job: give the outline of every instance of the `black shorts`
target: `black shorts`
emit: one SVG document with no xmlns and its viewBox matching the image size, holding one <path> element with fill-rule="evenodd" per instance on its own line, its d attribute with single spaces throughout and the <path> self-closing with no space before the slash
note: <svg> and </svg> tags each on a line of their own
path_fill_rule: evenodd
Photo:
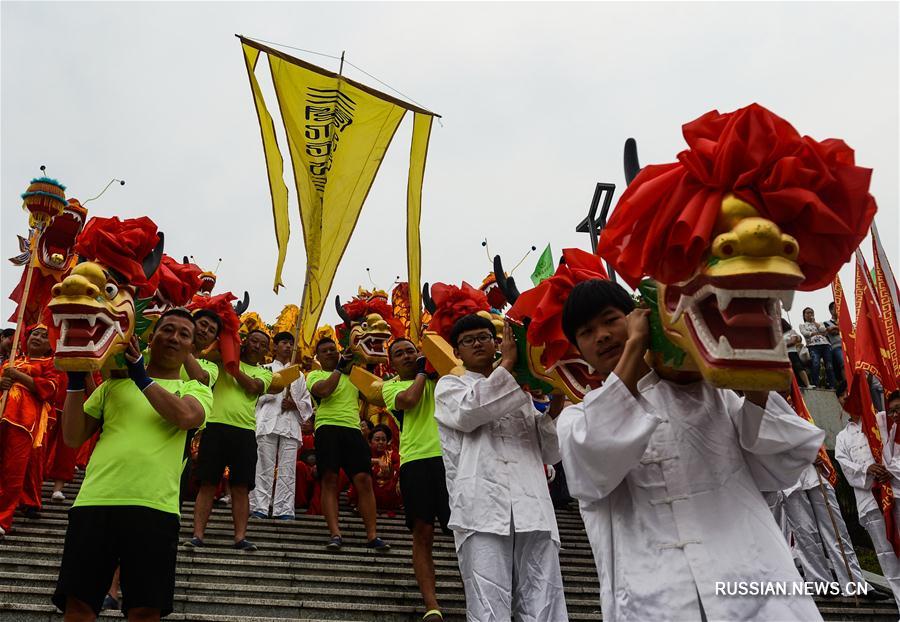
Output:
<svg viewBox="0 0 900 622">
<path fill-rule="evenodd" d="M 402 465 L 399 474 L 399 481 L 405 513 L 407 527 L 412 531 L 416 518 L 432 525 L 436 517 L 444 533 L 451 533 L 447 526 L 450 518 L 449 498 L 446 483 L 445 468 L 441 457 L 433 457 L 409 462 Z"/>
<path fill-rule="evenodd" d="M 330 471 L 337 474 L 341 468 L 352 481 L 354 476 L 360 473 L 371 473 L 371 449 L 358 428 L 329 425 L 323 425 L 315 430 L 315 441 L 316 463 L 320 474 Z"/>
<path fill-rule="evenodd" d="M 65 611 L 67 597 L 73 597 L 88 604 L 98 616 L 117 566 L 120 566 L 120 583 L 123 596 L 121 609 L 127 614 L 128 609 L 139 608 L 159 609 L 163 617 L 172 612 L 179 531 L 179 515 L 139 506 L 86 506 L 72 508 L 68 513 L 68 523 L 58 582 L 52 601 L 61 611 Z"/>
<path fill-rule="evenodd" d="M 203 484 L 218 484 L 222 477 L 225 467 L 229 467 L 229 484 L 234 485 L 246 485 L 250 491 L 254 488 L 257 457 L 256 431 L 219 423 L 209 423 L 201 434 L 197 464 L 196 475 Z"/>
</svg>

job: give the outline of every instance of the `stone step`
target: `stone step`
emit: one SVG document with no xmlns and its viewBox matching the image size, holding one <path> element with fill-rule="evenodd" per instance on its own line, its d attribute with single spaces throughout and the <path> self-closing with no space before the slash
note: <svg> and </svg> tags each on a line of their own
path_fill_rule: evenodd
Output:
<svg viewBox="0 0 900 622">
<path fill-rule="evenodd" d="M 380 555 L 365 548 L 362 520 L 348 505 L 342 493 L 340 523 L 346 547 L 336 554 L 323 550 L 328 533 L 323 517 L 299 513 L 294 521 L 251 520 L 247 536 L 261 547 L 259 552 L 243 553 L 230 549 L 233 528 L 229 508 L 215 505 L 208 525 L 206 539 L 208 546 L 201 550 L 179 549 L 176 577 L 175 612 L 167 620 L 274 622 L 288 619 L 381 622 L 411 622 L 421 620 L 421 602 L 410 561 L 412 537 L 401 515 L 378 514 L 378 533 L 393 546 L 391 553 Z M 43 485 L 44 506 L 41 519 L 33 521 L 16 516 L 14 532 L 0 546 L 0 620 L 61 620 L 47 600 L 54 589 L 67 521 L 67 514 L 77 493 L 84 475 L 80 472 L 63 490 L 68 498 L 61 503 L 50 503 L 51 482 Z M 556 517 L 562 542 L 561 563 L 571 620 L 601 620 L 596 571 L 584 527 L 575 503 L 567 509 L 557 510 Z M 447 622 L 460 622 L 465 619 L 463 588 L 458 570 L 453 537 L 435 533 L 435 557 L 438 592 Z M 858 607 L 850 598 L 817 601 L 825 620 L 897 620 L 897 611 L 893 600 L 860 602 Z M 182 505 L 181 535 L 184 540 L 192 534 L 192 501 Z M 105 612 L 102 619 L 121 618 L 119 612 Z"/>
<path fill-rule="evenodd" d="M 319 524 L 251 519 L 248 528 L 248 537 L 258 545 L 272 540 L 285 545 L 301 545 L 324 546 L 328 539 L 328 532 L 324 523 Z M 16 519 L 13 534 L 28 535 L 29 537 L 64 538 L 66 523 L 65 517 L 59 517 L 44 513 L 40 519 Z M 206 539 L 227 541 L 233 538 L 233 525 L 229 517 L 216 516 L 207 524 Z M 589 544 L 563 534 L 561 554 L 565 557 L 578 558 L 594 562 Z M 378 534 L 395 548 L 412 550 L 412 535 L 404 526 L 402 530 L 393 530 L 380 525 Z M 436 535 L 434 550 L 455 556 L 455 546 L 452 536 Z M 193 521 L 185 518 L 181 523 L 181 539 L 189 539 L 193 532 Z M 347 525 L 345 540 L 349 543 L 353 538 L 354 525 Z"/>
<path fill-rule="evenodd" d="M 55 606 L 50 605 L 23 605 L 16 603 L 11 603 L 0 601 L 0 618 L 6 622 L 59 622 L 63 617 L 57 613 Z M 177 622 L 187 621 L 192 622 L 284 622 L 284 618 L 215 615 L 197 614 L 186 615 L 181 613 L 172 613 L 164 619 L 168 621 Z M 101 620 L 122 619 L 121 613 L 117 611 L 105 611 L 100 614 Z M 298 622 L 303 622 L 319 619 L 304 616 L 297 618 Z M 352 622 L 347 619 L 335 620 L 331 622 Z"/>
<path fill-rule="evenodd" d="M 418 587 L 413 575 L 407 577 L 375 572 L 372 576 L 348 575 L 335 575 L 333 567 L 325 565 L 315 565 L 286 573 L 260 573 L 249 570 L 232 570 L 226 575 L 231 584 L 267 590 L 296 589 L 308 592 L 337 585 L 358 587 L 362 583 L 375 591 L 394 589 L 417 591 Z M 19 586 L 54 587 L 57 580 L 57 573 L 41 567 L 33 567 L 31 571 L 23 572 L 0 570 L 0 585 Z M 187 588 L 191 583 L 223 585 L 223 573 L 202 568 L 179 566 L 176 571 L 176 585 Z M 596 587 L 588 581 L 578 582 L 568 582 L 565 587 L 565 593 L 587 599 L 599 598 Z M 462 581 L 439 579 L 436 583 L 439 594 L 463 594 Z"/>
<path fill-rule="evenodd" d="M 222 601 L 231 603 L 235 613 L 253 615 L 247 604 L 277 600 L 281 608 L 301 608 L 308 599 L 336 601 L 346 604 L 363 604 L 376 602 L 382 605 L 417 607 L 421 598 L 418 590 L 378 590 L 369 585 L 352 589 L 344 587 L 325 587 L 313 591 L 299 586 L 274 589 L 227 583 L 200 583 L 194 581 L 176 586 L 175 601 L 189 603 L 198 597 L 200 603 Z M 13 585 L 0 585 L 0 599 L 14 596 L 17 602 L 39 604 L 48 603 L 55 586 Z M 567 595 L 567 605 L 570 611 L 576 613 L 591 613 L 599 610 L 600 604 L 598 595 L 592 599 L 577 595 Z M 465 599 L 463 594 L 441 594 L 441 605 L 449 609 L 465 609 Z"/>
</svg>

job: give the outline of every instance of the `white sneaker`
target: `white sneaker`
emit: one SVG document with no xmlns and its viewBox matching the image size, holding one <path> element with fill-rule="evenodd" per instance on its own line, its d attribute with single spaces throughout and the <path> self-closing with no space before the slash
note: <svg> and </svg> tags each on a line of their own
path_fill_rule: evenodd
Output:
<svg viewBox="0 0 900 622">
<path fill-rule="evenodd" d="M 51 501 L 57 502 L 62 501 L 64 501 L 66 498 L 65 494 L 61 491 L 55 491 L 51 496 Z"/>
<path fill-rule="evenodd" d="M 222 497 L 221 497 L 220 501 L 225 504 L 228 505 L 232 504 L 231 503 L 231 499 L 230 495 L 226 495 Z"/>
</svg>

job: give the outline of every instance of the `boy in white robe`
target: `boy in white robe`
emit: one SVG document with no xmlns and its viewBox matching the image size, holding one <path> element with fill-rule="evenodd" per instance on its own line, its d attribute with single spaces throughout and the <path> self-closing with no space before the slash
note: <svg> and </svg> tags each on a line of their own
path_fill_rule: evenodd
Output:
<svg viewBox="0 0 900 622">
<path fill-rule="evenodd" d="M 825 433 L 796 415 L 777 393 L 749 392 L 743 398 L 731 391 L 717 389 L 704 382 L 681 385 L 660 379 L 644 362 L 649 343 L 648 310 L 636 310 L 628 292 L 610 281 L 594 279 L 575 285 L 565 304 L 562 319 L 563 331 L 589 364 L 607 376 L 602 386 L 589 392 L 582 403 L 564 409 L 558 424 L 562 456 L 571 494 L 578 499 L 595 558 L 601 585 L 602 610 L 605 620 L 821 620 L 821 616 L 810 596 L 730 595 L 744 581 L 763 589 L 768 582 L 801 582 L 787 545 L 760 491 L 776 491 L 792 485 L 815 457 Z"/>
<path fill-rule="evenodd" d="M 490 319 L 471 314 L 456 321 L 449 340 L 466 368 L 465 376 L 444 375 L 435 387 L 435 415 L 439 428 L 451 510 L 449 526 L 454 532 L 458 559 L 465 592 L 468 621 L 501 622 L 514 619 L 525 622 L 556 622 L 568 619 L 559 562 L 559 534 L 543 466 L 559 462 L 559 450 L 554 418 L 562 406 L 558 399 L 544 415 L 535 409 L 530 395 L 521 389 L 510 372 L 516 364 L 516 344 L 509 325 L 505 326 L 499 366 L 493 367 L 496 350 L 496 332 Z"/>
</svg>

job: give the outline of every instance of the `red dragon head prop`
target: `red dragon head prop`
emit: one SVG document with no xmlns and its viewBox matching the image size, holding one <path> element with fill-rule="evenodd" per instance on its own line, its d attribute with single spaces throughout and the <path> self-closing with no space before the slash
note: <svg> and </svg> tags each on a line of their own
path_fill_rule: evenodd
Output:
<svg viewBox="0 0 900 622">
<path fill-rule="evenodd" d="M 163 254 L 164 237 L 150 218 L 125 219 L 95 217 L 88 222 L 78 239 L 75 250 L 82 260 L 63 281 L 52 288 L 53 297 L 48 306 L 52 319 L 51 342 L 54 346 L 56 367 L 68 371 L 91 371 L 113 366 L 124 367 L 123 353 L 136 330 L 140 335 L 143 309 L 157 287 L 157 270 Z"/>
<path fill-rule="evenodd" d="M 87 211 L 77 199 L 69 198 L 61 214 L 53 217 L 43 229 L 35 231 L 36 235 L 32 238 L 35 248 L 31 249 L 32 241 L 19 237 L 21 254 L 11 259 L 12 263 L 19 266 L 26 266 L 19 283 L 10 295 L 10 299 L 21 305 L 27 271 L 32 270 L 32 279 L 25 311 L 24 322 L 28 324 L 36 322 L 50 300 L 52 287 L 61 281 L 66 272 L 73 267 L 76 261 L 75 243 L 85 224 Z M 9 321 L 16 321 L 18 314 L 18 307 L 11 317 Z"/>
<path fill-rule="evenodd" d="M 818 141 L 798 133 L 789 123 L 757 104 L 726 114 L 713 111 L 682 127 L 688 147 L 674 163 L 639 168 L 633 140 L 626 144 L 626 176 L 630 183 L 599 238 L 597 251 L 633 287 L 642 281 L 640 290 L 651 309 L 651 347 L 655 367 L 665 376 L 695 371 L 716 386 L 738 389 L 787 389 L 792 372 L 780 330 L 781 307 L 790 308 L 795 290 L 813 290 L 826 286 L 864 237 L 877 209 L 869 190 L 871 170 L 854 165 L 854 153 L 841 139 Z"/>
<path fill-rule="evenodd" d="M 147 331 L 152 331 L 159 317 L 169 309 L 187 305 L 199 291 L 201 269 L 188 261 L 186 256 L 181 263 L 164 253 L 158 272 L 158 287 L 144 312 L 144 316 L 150 323 Z"/>
<path fill-rule="evenodd" d="M 516 376 L 520 383 L 544 393 L 562 392 L 574 403 L 580 402 L 588 391 L 599 386 L 602 380 L 567 339 L 562 329 L 562 310 L 566 299 L 576 284 L 589 279 L 608 279 L 599 257 L 582 250 L 571 248 L 562 251 L 562 260 L 555 273 L 532 289 L 519 293 L 512 277 L 504 277 L 500 256 L 494 258 L 498 285 L 513 305 L 506 315 L 514 322 L 513 327 L 519 349 L 519 361 Z"/>
</svg>

